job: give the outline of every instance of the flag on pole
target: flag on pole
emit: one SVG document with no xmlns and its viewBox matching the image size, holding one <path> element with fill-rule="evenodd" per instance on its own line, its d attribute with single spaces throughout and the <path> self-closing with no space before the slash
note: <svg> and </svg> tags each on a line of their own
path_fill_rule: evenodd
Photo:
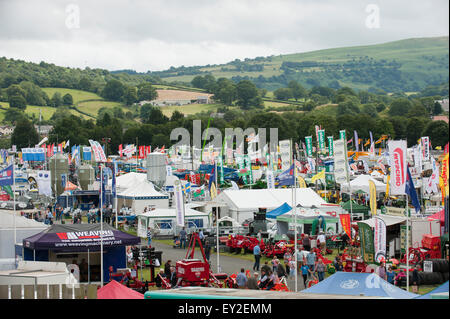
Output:
<svg viewBox="0 0 450 319">
<path fill-rule="evenodd" d="M 212 201 L 216 196 L 217 198 L 217 190 L 215 186 L 215 185 L 214 181 L 211 185 L 210 189 L 210 193 L 211 199 Z"/>
<path fill-rule="evenodd" d="M 319 179 L 324 179 L 325 177 L 325 170 L 322 170 L 322 171 L 318 173 L 311 178 L 311 181 L 312 183 Z"/>
<path fill-rule="evenodd" d="M 14 185 L 14 177 L 13 164 L 12 164 L 0 171 L 0 186 Z"/>
<path fill-rule="evenodd" d="M 192 197 L 194 198 L 204 195 L 204 191 L 205 187 L 203 186 L 199 188 L 193 192 Z"/>
<path fill-rule="evenodd" d="M 372 216 L 372 217 L 376 215 L 377 206 L 376 195 L 376 188 L 375 183 L 371 180 L 369 180 L 369 184 L 370 200 L 370 205 Z"/>
<path fill-rule="evenodd" d="M 417 196 L 417 193 L 413 183 L 409 168 L 408 166 L 407 169 L 407 178 L 405 188 L 405 193 L 408 194 L 411 199 L 413 206 L 414 206 L 417 213 L 420 212 L 421 208 L 421 206 Z"/>
<path fill-rule="evenodd" d="M 355 146 L 355 151 L 358 152 L 359 152 L 359 142 L 358 135 L 356 130 L 354 130 L 354 134 Z"/>
</svg>

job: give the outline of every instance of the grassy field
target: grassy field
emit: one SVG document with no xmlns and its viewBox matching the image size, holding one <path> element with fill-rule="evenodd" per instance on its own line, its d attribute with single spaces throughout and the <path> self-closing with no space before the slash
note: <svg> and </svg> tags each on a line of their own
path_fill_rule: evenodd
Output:
<svg viewBox="0 0 450 319">
<path fill-rule="evenodd" d="M 63 96 L 68 93 L 72 95 L 74 104 L 76 104 L 81 101 L 97 99 L 98 100 L 103 100 L 103 98 L 98 95 L 94 93 L 80 90 L 61 88 L 42 88 L 43 91 L 47 93 L 47 94 L 50 98 L 52 97 L 54 93 L 58 92 Z"/>
<path fill-rule="evenodd" d="M 170 117 L 175 110 L 177 110 L 182 113 L 186 115 L 190 115 L 198 113 L 205 111 L 216 111 L 217 109 L 218 108 L 224 106 L 220 104 L 188 104 L 190 105 L 176 106 L 164 106 L 160 107 L 160 108 L 164 115 L 168 116 Z"/>
<path fill-rule="evenodd" d="M 121 107 L 124 112 L 128 112 L 129 110 L 120 103 L 119 102 L 103 101 L 105 100 L 101 101 L 95 101 L 79 102 L 77 106 L 78 109 L 89 114 L 90 114 L 95 117 L 98 115 L 98 110 L 99 110 L 103 107 L 111 108 L 116 107 Z"/>
<path fill-rule="evenodd" d="M 24 112 L 30 116 L 34 115 L 37 118 L 39 118 L 40 111 L 41 113 L 43 121 L 44 120 L 49 120 L 56 110 L 56 108 L 45 106 L 39 106 L 27 105 L 26 111 Z M 81 116 L 84 118 L 89 118 L 85 116 L 74 110 L 70 110 L 70 113 L 76 116 Z M 9 103 L 7 102 L 0 102 L 0 106 L 4 108 L 9 108 Z M 5 110 L 0 110 L 0 120 L 1 122 L 4 118 Z"/>
<path fill-rule="evenodd" d="M 340 64 L 357 61 L 361 58 L 368 58 L 378 61 L 395 61 L 401 64 L 400 71 L 415 79 L 419 84 L 431 74 L 442 77 L 444 79 L 448 77 L 448 62 L 449 42 L 449 37 L 435 37 L 431 38 L 417 38 L 372 45 L 327 49 L 309 52 L 274 56 L 269 57 L 261 61 L 247 60 L 246 63 L 263 65 L 263 70 L 256 72 L 245 72 L 237 70 L 233 64 L 229 63 L 211 67 L 199 66 L 198 71 L 207 72 L 218 78 L 222 77 L 229 78 L 236 76 L 255 78 L 261 75 L 267 78 L 284 74 L 281 68 L 282 62 L 315 62 L 324 63 L 331 66 L 336 63 Z M 349 86 L 356 89 L 367 89 L 370 85 L 355 81 L 352 77 L 347 77 L 342 69 L 339 81 L 340 86 Z M 170 77 L 163 73 L 161 77 L 169 83 L 176 81 L 189 82 L 197 75 L 178 75 L 172 72 Z M 311 71 L 322 72 L 326 69 L 321 66 L 303 68 L 302 73 L 307 77 Z M 230 69 L 225 73 L 222 68 Z M 356 66 L 356 71 L 361 66 Z"/>
</svg>

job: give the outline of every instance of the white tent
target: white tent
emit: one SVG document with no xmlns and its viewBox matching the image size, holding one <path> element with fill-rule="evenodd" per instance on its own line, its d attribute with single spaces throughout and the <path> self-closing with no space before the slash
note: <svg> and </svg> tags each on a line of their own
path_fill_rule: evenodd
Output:
<svg viewBox="0 0 450 319">
<path fill-rule="evenodd" d="M 156 190 L 151 182 L 144 180 L 137 183 L 129 187 L 125 190 L 117 194 L 118 202 L 118 207 L 120 208 L 124 205 L 132 208 L 132 211 L 136 214 L 142 213 L 145 207 L 150 206 L 154 206 L 158 208 L 167 208 L 169 205 L 169 198 L 167 194 L 160 193 Z"/>
<path fill-rule="evenodd" d="M 383 183 L 368 175 L 359 175 L 359 176 L 350 182 L 351 189 L 352 193 L 358 191 L 362 191 L 366 193 L 369 193 L 369 180 L 373 181 L 375 184 L 377 193 L 384 192 L 386 191 L 386 184 Z M 348 184 L 343 183 L 345 184 L 342 184 L 342 191 L 347 193 L 349 192 L 349 188 Z"/>
<path fill-rule="evenodd" d="M 0 259 L 11 259 L 15 258 L 16 254 L 14 242 L 14 218 L 13 211 L 0 211 Z M 16 243 L 21 244 L 23 239 L 34 235 L 41 232 L 49 227 L 49 226 L 37 221 L 20 216 L 16 216 Z"/>
<path fill-rule="evenodd" d="M 253 218 L 253 213 L 258 211 L 259 208 L 266 208 L 268 212 L 286 203 L 292 206 L 292 189 L 268 189 L 246 190 L 236 190 L 228 189 L 220 193 L 214 201 L 219 203 L 223 203 L 227 205 L 229 209 L 229 215 L 240 223 L 249 218 Z M 296 205 L 300 205 L 304 207 L 308 207 L 315 206 L 319 208 L 325 208 L 329 210 L 339 209 L 339 207 L 331 207 L 313 190 L 309 188 L 296 188 Z"/>
<path fill-rule="evenodd" d="M 155 230 L 162 235 L 172 235 L 176 234 L 177 219 L 175 208 L 157 208 L 151 211 L 138 215 L 138 236 L 144 237 L 147 235 L 143 232 L 149 227 Z M 187 230 L 195 230 L 198 228 L 210 228 L 209 218 L 209 214 L 195 210 L 190 204 L 185 204 L 185 224 Z"/>
<path fill-rule="evenodd" d="M 143 173 L 130 172 L 120 176 L 116 177 L 116 186 L 119 192 L 135 186 L 137 184 L 143 182 L 147 180 L 147 174 Z M 108 182 L 108 186 L 112 186 L 112 181 L 111 178 Z"/>
</svg>

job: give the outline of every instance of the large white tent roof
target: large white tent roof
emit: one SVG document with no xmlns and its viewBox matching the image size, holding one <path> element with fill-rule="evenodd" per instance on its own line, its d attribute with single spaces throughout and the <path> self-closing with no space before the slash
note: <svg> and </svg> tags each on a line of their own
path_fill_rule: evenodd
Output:
<svg viewBox="0 0 450 319">
<path fill-rule="evenodd" d="M 378 192 L 385 192 L 386 190 L 386 184 L 383 183 L 368 175 L 359 175 L 359 176 L 350 182 L 350 184 L 352 192 L 361 191 L 366 192 L 364 193 L 369 193 L 369 180 L 373 181 L 375 184 L 377 193 Z M 342 184 L 342 191 L 349 193 L 349 188 L 348 184 L 343 183 L 345 184 Z"/>
<path fill-rule="evenodd" d="M 292 189 L 268 189 L 246 190 L 234 190 L 228 189 L 219 194 L 216 200 L 226 202 L 233 206 L 234 209 L 239 210 L 250 210 L 261 207 L 262 208 L 267 208 L 267 210 L 273 209 L 278 207 L 285 203 L 292 204 Z M 301 206 L 308 207 L 315 205 L 317 207 L 327 203 L 313 190 L 309 188 L 296 188 L 296 204 Z"/>
<path fill-rule="evenodd" d="M 161 193 L 156 190 L 151 182 L 145 180 L 137 183 L 131 186 L 125 190 L 117 194 L 119 198 L 130 198 L 139 199 L 160 198 L 167 198 L 168 195 Z"/>
<path fill-rule="evenodd" d="M 45 229 L 49 227 L 50 226 L 45 225 L 44 223 L 35 221 L 36 220 L 26 218 L 22 216 L 16 216 L 16 222 L 15 220 L 16 228 L 19 229 Z M 12 212 L 13 211 L 9 212 L 0 211 L 0 229 L 9 229 L 14 228 L 14 216 Z"/>
<path fill-rule="evenodd" d="M 139 183 L 147 180 L 147 174 L 143 173 L 130 172 L 120 176 L 116 177 L 116 184 L 117 188 L 124 190 L 134 186 Z M 112 180 L 109 180 L 108 183 L 111 187 L 112 183 Z"/>
<path fill-rule="evenodd" d="M 140 215 L 138 216 L 142 217 L 140 216 L 151 218 L 162 218 L 166 217 L 168 218 L 172 218 L 176 217 L 176 209 L 174 208 L 157 208 L 155 209 Z M 205 217 L 209 215 L 208 213 L 201 212 L 193 209 L 186 205 L 185 210 L 185 217 Z"/>
<path fill-rule="evenodd" d="M 379 218 L 383 219 L 387 227 L 388 226 L 389 226 L 401 223 L 407 220 L 406 219 L 406 218 L 394 216 L 378 215 Z M 364 223 L 365 223 L 371 227 L 375 227 L 375 218 L 371 218 L 366 220 L 360 221 Z"/>
</svg>

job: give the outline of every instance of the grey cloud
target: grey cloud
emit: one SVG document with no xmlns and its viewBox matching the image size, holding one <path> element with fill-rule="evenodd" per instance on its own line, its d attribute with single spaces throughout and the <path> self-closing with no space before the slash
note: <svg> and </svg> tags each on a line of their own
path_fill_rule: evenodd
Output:
<svg viewBox="0 0 450 319">
<path fill-rule="evenodd" d="M 298 52 L 350 45 L 364 45 L 414 37 L 448 35 L 448 0 L 417 1 L 359 0 L 342 1 L 332 0 L 315 1 L 311 0 L 296 1 L 292 0 L 216 0 L 165 0 L 91 1 L 85 0 L 41 1 L 21 0 L 8 2 L 0 0 L 0 54 L 8 56 L 26 56 L 34 60 L 57 59 L 66 64 L 85 66 L 81 61 L 95 61 L 93 67 L 100 66 L 117 69 L 131 65 L 138 70 L 161 69 L 171 66 L 216 63 L 226 62 L 235 58 L 250 57 L 261 55 Z M 369 29 L 365 27 L 366 6 L 373 3 L 380 7 L 381 29 Z M 67 17 L 66 8 L 67 4 L 77 4 L 80 10 L 80 29 L 68 29 L 65 24 Z M 35 43 L 32 52 L 26 51 L 27 43 Z"/>
</svg>

